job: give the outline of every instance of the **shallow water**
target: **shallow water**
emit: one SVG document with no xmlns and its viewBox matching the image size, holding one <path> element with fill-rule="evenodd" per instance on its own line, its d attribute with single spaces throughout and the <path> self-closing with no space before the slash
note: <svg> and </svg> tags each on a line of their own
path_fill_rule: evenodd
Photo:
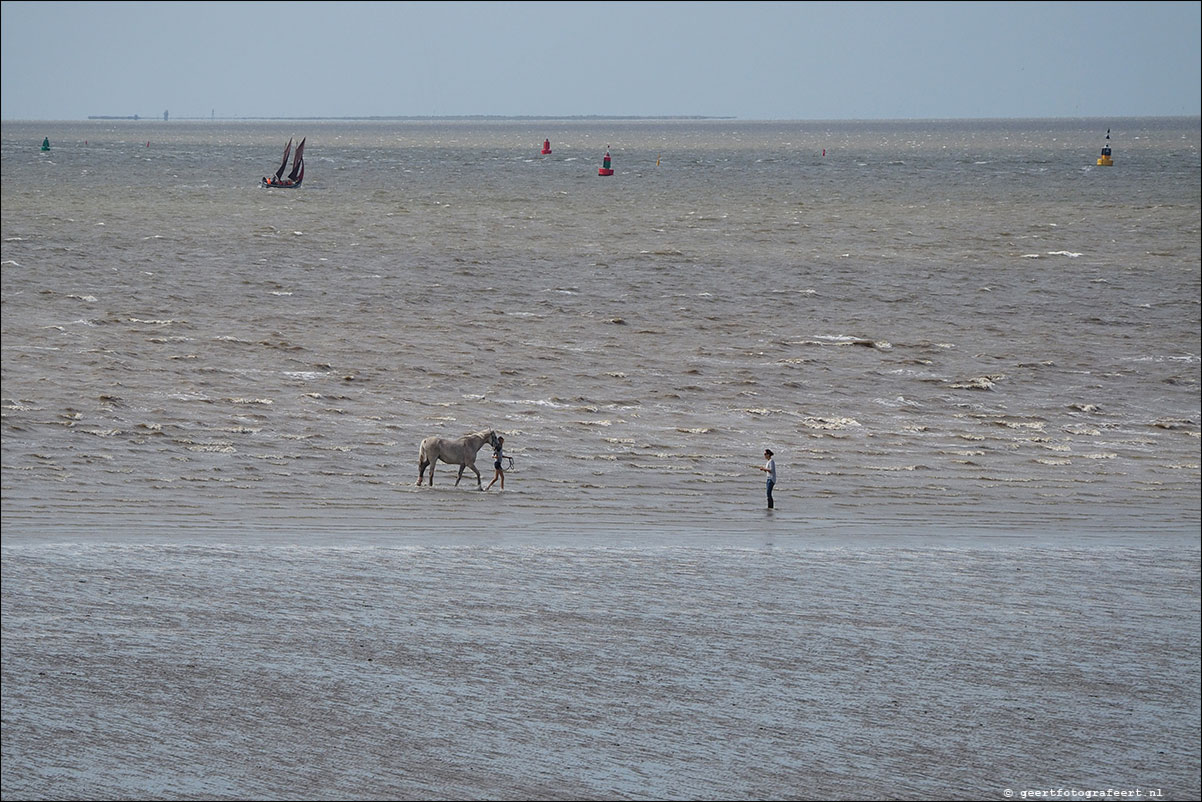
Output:
<svg viewBox="0 0 1202 802">
<path fill-rule="evenodd" d="M 1197 529 L 1199 517 L 1199 125 L 1197 119 L 875 123 L 631 122 L 4 123 L 3 132 L 3 500 L 6 524 L 141 509 L 184 515 L 308 509 L 335 521 L 359 509 L 392 510 L 405 521 L 480 500 L 442 494 L 454 479 L 444 465 L 433 493 L 413 488 L 420 439 L 496 428 L 516 461 L 503 504 L 535 515 L 563 510 L 649 522 L 739 522 L 763 502 L 759 454 L 773 447 L 780 472 L 781 519 L 806 520 L 1040 520 L 1072 526 L 1119 517 Z M 289 136 L 307 136 L 305 185 L 295 192 L 258 188 Z M 1093 166 L 1105 128 L 1114 128 L 1115 167 Z M 618 173 L 606 181 L 595 174 L 607 146 Z M 553 155 L 536 155 L 545 136 Z"/>
<path fill-rule="evenodd" d="M 840 542 L 803 546 L 741 540 L 724 545 L 668 539 L 632 546 L 494 542 L 452 545 L 432 540 L 400 546 L 20 543 L 4 547 L 4 798 L 423 799 L 979 799 L 1050 788 L 1129 791 L 1158 789 L 1166 800 L 1198 795 L 1199 556 L 1196 542 L 1134 548 L 1083 543 L 1019 547 L 962 541 L 951 548 Z"/>
<path fill-rule="evenodd" d="M 852 123 L 632 122 L 3 123 L 2 297 L 2 798 L 624 799 L 993 798 L 1039 790 L 1072 799 L 1111 790 L 1199 796 L 1199 120 Z M 442 465 L 433 488 L 415 486 L 418 442 L 493 427 L 516 461 L 503 491 L 478 492 Z M 258 188 L 289 136 L 307 137 L 305 186 L 292 192 Z M 764 510 L 763 448 L 777 452 L 776 510 Z M 1115 167 L 1093 166 L 1106 127 L 1114 132 Z M 595 175 L 607 146 L 617 174 Z"/>
</svg>

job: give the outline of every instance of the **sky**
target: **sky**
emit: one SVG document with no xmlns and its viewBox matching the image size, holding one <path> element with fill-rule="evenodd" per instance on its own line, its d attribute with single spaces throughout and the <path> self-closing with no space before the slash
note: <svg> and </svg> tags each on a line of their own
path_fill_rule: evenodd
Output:
<svg viewBox="0 0 1202 802">
<path fill-rule="evenodd" d="M 4 0 L 0 28 L 0 118 L 7 120 L 76 120 L 98 115 L 187 118 L 536 116 L 728 117 L 751 120 L 816 120 L 1196 116 L 1200 115 L 1200 2 L 734 2 L 29 2 Z"/>
</svg>

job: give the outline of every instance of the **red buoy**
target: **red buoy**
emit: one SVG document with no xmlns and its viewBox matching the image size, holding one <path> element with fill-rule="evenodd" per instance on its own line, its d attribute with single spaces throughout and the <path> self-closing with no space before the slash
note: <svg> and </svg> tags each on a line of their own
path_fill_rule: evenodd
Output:
<svg viewBox="0 0 1202 802">
<path fill-rule="evenodd" d="M 598 176 L 611 176 L 615 173 L 611 166 L 611 157 L 609 151 L 607 150 L 603 158 L 603 165 L 598 170 Z"/>
<path fill-rule="evenodd" d="M 543 145 L 541 152 L 542 155 L 547 155 L 553 153 L 550 146 L 549 139 L 545 139 Z"/>
</svg>

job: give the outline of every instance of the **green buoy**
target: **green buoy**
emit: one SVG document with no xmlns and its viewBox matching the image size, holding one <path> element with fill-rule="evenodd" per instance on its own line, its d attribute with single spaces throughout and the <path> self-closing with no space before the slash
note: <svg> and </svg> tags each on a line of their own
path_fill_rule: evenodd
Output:
<svg viewBox="0 0 1202 802">
<path fill-rule="evenodd" d="M 43 142 L 41 146 L 41 151 L 50 151 L 50 145 L 48 137 L 46 137 Z"/>
</svg>

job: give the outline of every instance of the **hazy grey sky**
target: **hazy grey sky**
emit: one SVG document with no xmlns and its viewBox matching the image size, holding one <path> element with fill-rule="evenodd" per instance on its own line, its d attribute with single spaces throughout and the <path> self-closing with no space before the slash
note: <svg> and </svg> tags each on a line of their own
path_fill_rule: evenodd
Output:
<svg viewBox="0 0 1202 802">
<path fill-rule="evenodd" d="M 90 115 L 225 117 L 696 115 L 762 119 L 860 119 L 1199 115 L 1200 111 L 1200 2 L 950 2 L 946 3 L 506 2 L 212 2 L 6 2 L 2 2 L 2 119 L 83 119 Z"/>
</svg>

